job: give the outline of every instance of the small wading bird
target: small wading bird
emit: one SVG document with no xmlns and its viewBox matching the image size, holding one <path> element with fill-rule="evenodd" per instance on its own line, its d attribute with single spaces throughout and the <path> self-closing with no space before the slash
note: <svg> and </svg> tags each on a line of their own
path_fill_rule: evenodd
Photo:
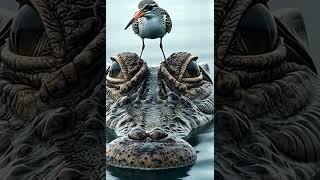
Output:
<svg viewBox="0 0 320 180">
<path fill-rule="evenodd" d="M 160 38 L 160 47 L 165 60 L 166 60 L 166 58 L 163 50 L 162 39 L 166 34 L 166 33 L 170 33 L 170 32 L 172 28 L 172 24 L 171 19 L 169 15 L 164 9 L 160 8 L 156 2 L 152 0 L 143 0 L 139 3 L 138 8 L 140 9 L 136 12 L 134 16 L 125 28 L 125 31 L 131 24 L 135 34 L 138 34 L 140 38 L 141 36 L 142 42 L 142 49 L 140 55 L 140 60 L 145 46 L 144 39 L 146 38 L 151 39 L 155 39 Z"/>
</svg>

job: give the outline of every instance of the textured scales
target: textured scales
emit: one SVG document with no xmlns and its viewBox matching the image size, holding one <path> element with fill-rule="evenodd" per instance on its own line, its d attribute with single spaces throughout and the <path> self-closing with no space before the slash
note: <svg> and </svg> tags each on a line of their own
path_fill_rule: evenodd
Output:
<svg viewBox="0 0 320 180">
<path fill-rule="evenodd" d="M 30 180 L 41 179 L 45 180 L 60 179 L 105 179 L 105 101 L 101 97 L 105 96 L 105 0 L 87 0 L 67 1 L 45 0 L 18 1 L 25 4 L 20 4 L 20 8 L 13 16 L 0 13 L 0 75 L 0 100 L 0 154 L 0 179 L 17 179 Z M 45 29 L 42 36 L 37 40 L 10 47 L 9 41 L 15 39 L 11 35 L 14 29 L 12 25 L 14 20 L 21 28 L 17 29 L 21 34 L 20 38 L 36 38 L 27 35 L 37 30 Z M 38 24 L 31 32 L 24 26 L 25 22 L 38 22 L 32 24 Z M 20 51 L 25 46 L 35 47 L 34 51 Z M 32 5 L 26 12 L 22 10 Z M 28 52 L 28 56 L 19 53 Z M 13 47 L 19 51 L 12 51 Z"/>
<path fill-rule="evenodd" d="M 166 169 L 192 165 L 196 160 L 196 154 L 195 149 L 182 138 L 186 138 L 192 130 L 207 124 L 213 120 L 213 103 L 214 99 L 213 92 L 213 85 L 208 78 L 201 76 L 192 78 L 188 82 L 184 82 L 180 76 L 185 74 L 185 68 L 194 57 L 189 53 L 182 52 L 173 54 L 158 67 L 148 67 L 144 62 L 136 63 L 130 62 L 139 62 L 139 57 L 133 53 L 122 53 L 116 56 L 116 60 L 122 67 L 121 74 L 128 74 L 125 69 L 133 69 L 140 68 L 136 75 L 123 82 L 119 83 L 107 77 L 107 94 L 106 99 L 107 103 L 106 122 L 106 126 L 110 129 L 115 132 L 118 138 L 107 144 L 106 150 L 107 164 L 118 167 L 137 169 Z M 121 91 L 122 87 L 130 85 L 125 91 Z M 127 61 L 131 63 L 123 63 Z"/>
<path fill-rule="evenodd" d="M 298 35 L 305 32 L 305 27 L 301 15 L 291 11 L 281 11 L 281 17 L 273 16 L 277 22 L 276 27 L 279 31 L 275 36 L 278 40 L 277 44 L 265 53 L 253 54 L 241 54 L 245 50 L 240 48 L 244 42 L 239 41 L 242 35 L 237 33 L 244 17 L 260 2 L 265 5 L 266 1 L 246 0 L 214 0 L 215 15 L 214 19 L 215 27 L 215 124 L 215 179 L 254 179 L 258 180 L 267 179 L 279 180 L 298 179 L 320 179 L 312 176 L 319 173 L 320 155 L 320 127 L 320 90 L 319 76 L 312 70 L 314 66 L 313 61 L 309 60 L 309 56 Z M 249 24 L 255 22 L 256 16 L 250 16 Z M 248 49 L 257 44 L 246 43 Z M 248 34 L 252 34 L 252 29 L 248 29 Z M 239 54 L 235 54 L 233 50 L 237 50 Z M 260 33 L 255 28 L 254 33 Z M 264 17 L 260 21 L 267 21 Z M 265 37 L 261 33 L 261 40 Z M 245 36 L 248 40 L 251 35 Z"/>
</svg>

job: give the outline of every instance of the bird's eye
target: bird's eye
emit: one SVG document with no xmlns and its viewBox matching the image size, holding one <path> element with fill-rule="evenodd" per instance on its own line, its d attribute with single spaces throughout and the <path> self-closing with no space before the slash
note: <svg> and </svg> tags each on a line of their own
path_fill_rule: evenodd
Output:
<svg viewBox="0 0 320 180">
<path fill-rule="evenodd" d="M 153 10 L 154 7 L 150 5 L 147 5 L 146 4 L 145 9 L 149 11 Z"/>
<path fill-rule="evenodd" d="M 194 78 L 199 76 L 200 74 L 200 69 L 196 62 L 193 59 L 187 66 L 184 76 L 184 77 L 189 78 Z"/>
<path fill-rule="evenodd" d="M 260 3 L 254 5 L 250 8 L 248 10 L 242 18 L 238 27 L 238 31 L 240 34 L 246 45 L 247 53 L 252 55 L 264 53 L 272 51 L 275 47 L 277 40 L 277 26 L 275 21 L 272 15 L 266 6 Z"/>
<path fill-rule="evenodd" d="M 109 70 L 109 76 L 112 78 L 118 78 L 121 73 L 121 68 L 118 62 L 117 61 L 113 61 L 113 62 Z"/>
<path fill-rule="evenodd" d="M 29 5 L 26 4 L 21 7 L 18 12 L 12 23 L 11 31 L 10 36 L 10 49 L 14 52 L 21 55 L 31 56 L 36 48 L 39 41 L 44 32 L 44 27 L 40 18 L 36 11 Z"/>
</svg>

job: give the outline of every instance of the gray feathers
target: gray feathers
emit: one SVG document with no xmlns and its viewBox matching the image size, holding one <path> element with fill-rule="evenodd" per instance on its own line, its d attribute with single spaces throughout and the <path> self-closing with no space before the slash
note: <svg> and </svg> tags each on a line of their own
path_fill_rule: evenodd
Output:
<svg viewBox="0 0 320 180">
<path fill-rule="evenodd" d="M 171 18 L 167 12 L 163 9 L 159 7 L 158 7 L 157 3 L 152 0 L 143 0 L 138 4 L 139 9 L 145 13 L 151 13 L 155 15 L 151 16 L 152 18 L 156 18 L 156 20 L 154 24 L 150 23 L 148 25 L 147 19 L 144 17 L 133 22 L 132 27 L 134 33 L 139 35 L 141 37 L 157 37 L 155 36 L 163 37 L 165 33 L 170 33 L 172 28 L 172 25 Z M 150 35 L 150 32 L 144 31 L 146 30 L 141 28 L 146 28 L 146 26 L 148 26 L 147 28 L 151 26 L 157 26 L 163 30 L 160 30 L 156 31 L 154 35 Z M 146 35 L 146 33 L 149 34 L 149 35 Z"/>
<path fill-rule="evenodd" d="M 166 26 L 166 32 L 170 33 L 172 28 L 172 23 L 171 19 L 169 15 L 164 9 L 160 8 L 159 7 L 159 12 L 162 17 L 161 19 L 160 17 L 160 21 L 164 21 L 164 22 Z"/>
<path fill-rule="evenodd" d="M 132 28 L 135 34 L 138 34 L 139 32 L 139 22 L 138 21 L 134 21 L 132 25 Z"/>
<path fill-rule="evenodd" d="M 170 16 L 165 10 L 161 8 L 157 8 L 155 12 L 157 13 L 155 14 L 159 17 L 158 20 L 160 25 L 164 27 L 165 27 L 166 32 L 169 33 L 171 32 L 172 26 L 172 22 Z M 139 23 L 142 23 L 137 20 L 132 24 L 133 33 L 138 34 L 139 32 Z"/>
<path fill-rule="evenodd" d="M 143 0 L 139 3 L 138 7 L 139 9 L 143 9 L 145 5 L 150 4 L 156 4 L 158 6 L 156 2 L 152 0 Z"/>
</svg>

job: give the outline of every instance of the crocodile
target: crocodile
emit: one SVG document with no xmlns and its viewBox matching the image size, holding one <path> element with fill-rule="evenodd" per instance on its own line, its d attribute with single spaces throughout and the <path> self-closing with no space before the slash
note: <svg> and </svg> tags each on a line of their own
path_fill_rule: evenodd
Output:
<svg viewBox="0 0 320 180">
<path fill-rule="evenodd" d="M 105 35 L 105 0 L 70 0 L 66 1 L 54 0 L 17 0 L 19 7 L 16 12 L 0 11 L 0 132 L 0 179 L 6 180 L 15 179 L 33 180 L 38 179 L 71 179 L 105 179 L 106 172 L 105 167 L 105 71 L 106 54 Z"/>
<path fill-rule="evenodd" d="M 215 169 L 215 179 L 247 179 L 261 180 L 266 179 L 279 180 L 300 179 L 307 180 L 319 178 L 320 144 L 320 81 L 315 61 L 310 54 L 307 34 L 302 14 L 297 9 L 281 9 L 274 12 L 270 11 L 267 0 L 214 0 L 215 16 L 214 20 L 215 54 L 214 73 L 215 95 L 215 114 L 214 118 L 215 138 L 215 155 L 214 159 Z"/>
<path fill-rule="evenodd" d="M 124 52 L 110 58 L 112 62 L 107 71 L 106 82 L 106 121 L 107 131 L 114 133 L 114 140 L 107 144 L 106 149 L 106 164 L 112 167 L 142 170 L 160 170 L 191 166 L 197 160 L 197 155 L 194 149 L 187 141 L 188 137 L 198 128 L 210 125 L 214 117 L 214 88 L 209 73 L 208 66 L 204 65 L 198 65 L 197 61 L 198 57 L 186 52 L 175 52 L 158 66 L 148 66 L 137 54 L 129 52 Z"/>
</svg>

